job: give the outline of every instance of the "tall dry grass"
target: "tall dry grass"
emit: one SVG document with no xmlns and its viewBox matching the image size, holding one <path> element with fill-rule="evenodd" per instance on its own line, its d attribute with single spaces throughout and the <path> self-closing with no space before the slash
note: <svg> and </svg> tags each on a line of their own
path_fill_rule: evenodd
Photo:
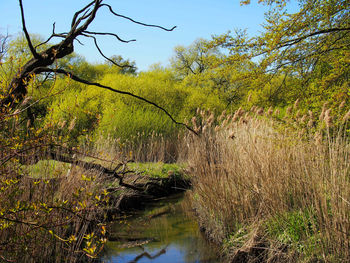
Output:
<svg viewBox="0 0 350 263">
<path fill-rule="evenodd" d="M 94 154 L 99 153 L 104 158 L 112 160 L 132 160 L 136 162 L 156 162 L 173 163 L 178 161 L 180 149 L 179 138 L 182 137 L 180 132 L 166 137 L 166 136 L 153 132 L 149 134 L 140 133 L 134 136 L 132 136 L 130 140 L 125 140 L 123 141 L 118 138 L 114 138 L 109 136 L 106 137 L 100 136 L 96 139 L 92 146 L 89 147 Z"/>
<path fill-rule="evenodd" d="M 345 123 L 336 132 L 330 133 L 330 117 L 328 112 L 320 129 L 316 133 L 314 125 L 308 130 L 300 127 L 301 121 L 285 118 L 283 126 L 273 116 L 273 112 L 270 108 L 266 113 L 261 109 L 253 109 L 254 115 L 239 110 L 233 115 L 222 114 L 216 121 L 211 114 L 202 111 L 200 115 L 192 120 L 194 127 L 203 134 L 199 137 L 189 135 L 186 140 L 188 162 L 194 178 L 194 188 L 192 194 L 193 205 L 197 212 L 201 222 L 212 239 L 225 244 L 232 259 L 239 260 L 243 252 L 252 251 L 252 247 L 261 246 L 261 252 L 251 257 L 247 254 L 244 260 L 249 261 L 291 262 L 319 260 L 325 262 L 350 262 L 350 142 L 344 131 Z M 308 123 L 304 116 L 302 123 Z M 222 123 L 215 127 L 214 123 Z M 309 121 L 314 117 L 310 114 Z"/>
</svg>

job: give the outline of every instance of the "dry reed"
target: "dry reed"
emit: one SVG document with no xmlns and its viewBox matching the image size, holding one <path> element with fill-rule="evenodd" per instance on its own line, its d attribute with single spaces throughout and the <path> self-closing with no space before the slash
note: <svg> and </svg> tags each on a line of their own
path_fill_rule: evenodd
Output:
<svg viewBox="0 0 350 263">
<path fill-rule="evenodd" d="M 326 262 L 344 262 L 350 259 L 350 173 L 350 148 L 349 141 L 342 130 L 332 137 L 329 132 L 319 131 L 320 136 L 324 135 L 323 139 L 318 136 L 307 138 L 298 136 L 299 131 L 277 125 L 275 120 L 261 117 L 261 108 L 254 117 L 246 118 L 244 122 L 233 122 L 219 129 L 208 129 L 199 137 L 189 135 L 186 139 L 189 166 L 194 179 L 194 188 L 192 193 L 193 205 L 197 212 L 200 220 L 213 240 L 221 243 L 225 242 L 231 244 L 228 250 L 233 258 L 248 247 L 256 246 L 258 241 L 264 240 L 264 260 L 272 262 L 278 258 L 292 262 L 317 259 Z M 294 226 L 291 222 L 296 214 L 300 213 L 307 222 L 307 229 L 300 230 L 303 226 L 303 220 Z M 321 118 L 327 117 L 327 129 L 331 124 L 330 112 L 324 107 Z M 278 231 L 270 231 L 276 223 L 280 221 Z M 251 262 L 256 262 L 256 258 L 252 258 Z M 314 116 L 309 113 L 311 121 Z"/>
</svg>

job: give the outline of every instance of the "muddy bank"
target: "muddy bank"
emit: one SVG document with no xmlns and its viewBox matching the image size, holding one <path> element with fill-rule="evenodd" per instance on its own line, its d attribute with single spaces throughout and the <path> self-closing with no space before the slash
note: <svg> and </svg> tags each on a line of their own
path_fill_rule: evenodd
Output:
<svg viewBox="0 0 350 263">
<path fill-rule="evenodd" d="M 191 181 L 185 174 L 181 175 L 170 175 L 165 178 L 157 178 L 135 174 L 131 174 L 123 177 L 123 184 L 116 187 L 108 188 L 107 190 L 110 194 L 109 207 L 107 213 L 107 217 L 113 221 L 113 216 L 123 213 L 129 212 L 133 210 L 142 210 L 146 204 L 160 198 L 167 197 L 179 193 L 181 193 L 191 188 Z"/>
</svg>

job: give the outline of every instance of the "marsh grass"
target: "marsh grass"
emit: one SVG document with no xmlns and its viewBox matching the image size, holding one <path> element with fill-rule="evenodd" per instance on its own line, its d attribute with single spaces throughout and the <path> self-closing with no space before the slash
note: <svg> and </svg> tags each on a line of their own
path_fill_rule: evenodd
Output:
<svg viewBox="0 0 350 263">
<path fill-rule="evenodd" d="M 88 146 L 94 153 L 98 153 L 102 158 L 113 160 L 131 160 L 135 162 L 154 162 L 175 163 L 179 157 L 180 148 L 179 139 L 182 133 L 180 132 L 175 132 L 174 134 L 167 136 L 153 132 L 149 133 L 150 134 L 140 133 L 126 140 L 122 140 L 119 138 L 114 138 L 110 136 L 99 136 L 95 141 L 92 146 Z"/>
<path fill-rule="evenodd" d="M 210 113 L 200 112 L 199 116 L 192 120 L 194 127 L 202 133 L 200 137 L 189 135 L 186 140 L 189 166 L 193 177 L 194 189 L 192 193 L 192 202 L 201 223 L 205 228 L 210 238 L 217 242 L 225 244 L 226 252 L 236 261 L 246 252 L 245 261 L 255 262 L 259 260 L 273 262 L 305 262 L 315 260 L 326 262 L 345 262 L 350 259 L 350 145 L 346 130 L 347 121 L 337 128 L 331 127 L 329 111 L 319 124 L 307 127 L 307 119 L 296 119 L 296 114 L 281 118 L 275 116 L 272 110 L 267 112 L 254 108 L 252 113 L 245 113 L 240 109 L 233 115 L 223 115 L 214 121 Z M 257 255 L 249 256 L 255 247 L 260 247 L 260 251 Z"/>
</svg>

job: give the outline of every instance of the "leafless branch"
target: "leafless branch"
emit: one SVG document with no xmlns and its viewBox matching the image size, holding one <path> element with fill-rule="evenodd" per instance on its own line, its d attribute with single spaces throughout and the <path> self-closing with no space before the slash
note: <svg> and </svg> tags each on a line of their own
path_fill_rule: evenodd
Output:
<svg viewBox="0 0 350 263">
<path fill-rule="evenodd" d="M 67 41 L 75 39 L 78 36 L 85 31 L 95 18 L 98 10 L 102 5 L 101 4 L 103 0 L 95 0 L 89 4 L 83 9 L 79 11 L 81 13 L 92 5 L 93 5 L 93 9 L 85 14 L 81 17 L 73 24 L 72 25 L 71 30 L 68 35 L 67 37 Z M 78 27 L 80 23 L 81 22 L 85 20 L 86 18 L 86 20 L 83 25 L 78 28 Z M 75 21 L 75 19 L 72 20 Z"/>
<path fill-rule="evenodd" d="M 67 35 L 67 33 L 56 34 L 55 31 L 55 23 L 53 23 L 53 28 L 51 36 L 45 41 L 35 46 L 35 48 L 37 48 L 42 45 L 47 44 L 52 38 L 56 37 L 65 38 Z"/>
<path fill-rule="evenodd" d="M 117 63 L 111 59 L 109 58 L 105 55 L 104 54 L 98 44 L 97 41 L 96 37 L 89 35 L 85 34 L 81 34 L 86 37 L 93 38 L 94 42 L 95 45 L 97 49 L 101 55 L 103 57 L 110 62 L 115 65 L 121 68 L 130 67 L 128 68 L 133 68 L 133 66 L 129 65 L 121 65 Z"/>
<path fill-rule="evenodd" d="M 74 24 L 72 28 L 75 30 L 76 30 L 76 29 L 81 22 L 89 17 L 92 13 L 92 12 L 89 8 L 78 20 L 75 25 Z"/>
<path fill-rule="evenodd" d="M 119 14 L 115 12 L 114 11 L 110 5 L 106 4 L 102 4 L 101 7 L 104 6 L 108 7 L 111 13 L 116 16 L 119 17 L 126 19 L 134 23 L 144 26 L 148 27 L 152 27 L 159 28 L 166 31 L 173 31 L 176 27 L 177 26 L 173 26 L 173 27 L 169 29 L 158 25 L 150 24 L 143 23 L 132 19 L 132 18 Z"/>
<path fill-rule="evenodd" d="M 9 36 L 8 34 L 5 36 L 0 35 L 0 63 L 2 58 L 6 52 L 7 48 L 7 43 Z"/>
<path fill-rule="evenodd" d="M 75 13 L 72 20 L 71 27 L 73 28 L 76 23 L 76 20 L 79 15 L 93 5 L 96 1 L 95 0 L 91 2 L 86 6 L 80 10 Z"/>
<path fill-rule="evenodd" d="M 25 22 L 24 11 L 23 7 L 22 0 L 19 0 L 20 7 L 21 11 L 22 24 L 24 33 L 28 44 L 28 46 L 31 52 L 36 59 L 40 58 L 40 55 L 36 52 L 35 48 L 34 48 L 32 43 L 28 32 L 26 26 Z"/>
<path fill-rule="evenodd" d="M 81 45 L 84 46 L 84 45 L 78 38 L 74 39 Z"/>
<path fill-rule="evenodd" d="M 48 68 L 57 60 L 71 54 L 74 50 L 74 41 L 76 40 L 80 43 L 78 39 L 81 36 L 93 38 L 96 48 L 103 57 L 113 64 L 122 67 L 133 67 L 129 65 L 118 65 L 116 62 L 104 55 L 97 42 L 96 35 L 112 36 L 123 42 L 127 43 L 136 40 L 122 40 L 117 34 L 113 33 L 98 32 L 88 31 L 88 28 L 95 18 L 98 11 L 101 7 L 106 6 L 114 16 L 120 17 L 128 20 L 132 22 L 143 26 L 159 28 L 166 31 L 171 31 L 175 29 L 175 26 L 169 29 L 157 25 L 147 24 L 133 20 L 132 18 L 115 13 L 109 4 L 102 4 L 103 0 L 94 0 L 90 2 L 84 7 L 75 13 L 72 19 L 71 27 L 67 33 L 55 34 L 55 24 L 53 24 L 53 30 L 50 38 L 38 46 L 48 43 L 53 37 L 64 38 L 60 43 L 52 45 L 38 54 L 32 44 L 26 28 L 22 0 L 19 0 L 21 10 L 23 29 L 27 39 L 28 45 L 34 57 L 27 62 L 18 72 L 9 85 L 9 95 L 0 100 L 0 110 L 8 113 L 18 105 L 25 97 L 27 93 L 27 88 L 28 84 L 35 74 L 47 72 L 57 73 L 66 75 L 76 81 L 89 85 L 94 85 L 117 93 L 134 97 L 156 107 L 165 113 L 174 123 L 185 126 L 188 129 L 196 134 L 198 134 L 188 126 L 175 120 L 164 108 L 140 96 L 125 91 L 117 90 L 107 86 L 81 79 L 73 74 L 62 69 L 52 69 Z"/>
<path fill-rule="evenodd" d="M 113 33 L 102 32 L 98 32 L 84 31 L 83 33 L 89 34 L 92 35 L 106 35 L 113 36 L 119 40 L 120 41 L 124 43 L 128 43 L 136 41 L 136 39 L 126 40 L 120 38 L 117 34 Z"/>
</svg>

